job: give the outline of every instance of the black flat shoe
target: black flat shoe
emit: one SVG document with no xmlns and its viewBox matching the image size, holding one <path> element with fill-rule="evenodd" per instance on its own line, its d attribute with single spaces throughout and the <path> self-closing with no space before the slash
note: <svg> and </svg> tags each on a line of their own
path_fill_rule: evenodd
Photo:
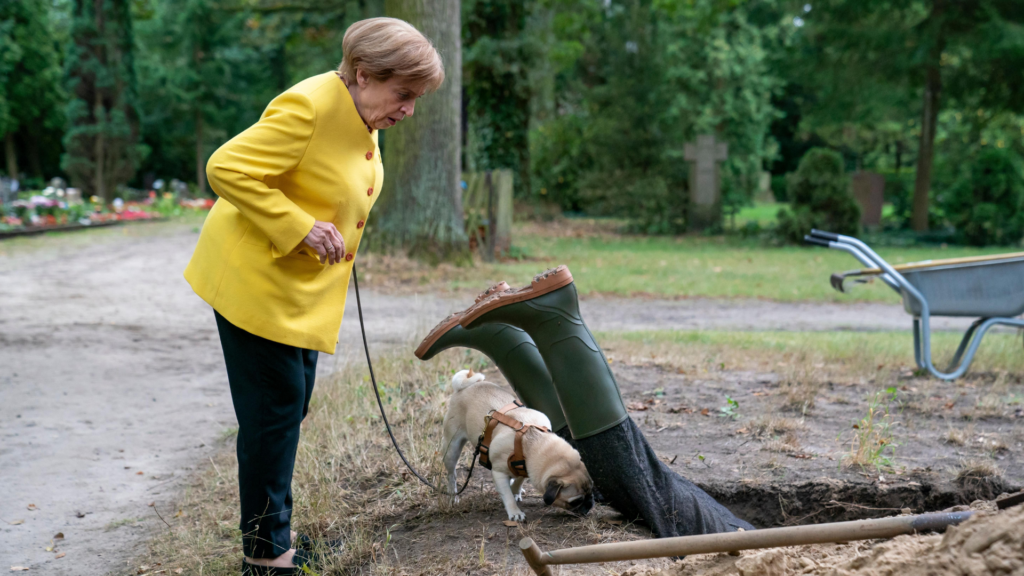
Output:
<svg viewBox="0 0 1024 576">
<path fill-rule="evenodd" d="M 303 568 L 307 566 L 312 568 L 312 560 L 308 550 L 297 549 L 292 559 L 293 566 L 286 568 L 270 566 L 265 566 L 248 563 L 243 558 L 242 576 L 302 576 L 305 572 Z"/>
<path fill-rule="evenodd" d="M 311 553 L 313 562 L 317 563 L 321 561 L 324 555 L 329 554 L 336 555 L 343 551 L 345 542 L 341 539 L 328 539 L 320 538 L 315 540 L 304 534 L 299 534 L 296 539 L 294 546 L 297 550 L 302 550 Z"/>
</svg>

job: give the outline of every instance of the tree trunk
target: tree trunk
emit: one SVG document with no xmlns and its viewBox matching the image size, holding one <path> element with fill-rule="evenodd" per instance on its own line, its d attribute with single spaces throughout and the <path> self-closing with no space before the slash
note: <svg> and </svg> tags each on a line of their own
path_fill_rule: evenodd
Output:
<svg viewBox="0 0 1024 576">
<path fill-rule="evenodd" d="M 5 151 L 7 172 L 9 177 L 14 180 L 20 180 L 20 177 L 17 160 L 17 155 L 14 140 L 14 131 L 6 133 L 5 138 Z"/>
<path fill-rule="evenodd" d="M 385 14 L 408 21 L 434 43 L 444 60 L 446 79 L 436 93 L 424 97 L 416 106 L 415 114 L 387 132 L 384 151 L 385 183 L 380 201 L 377 237 L 381 243 L 405 248 L 412 254 L 432 260 L 463 258 L 468 252 L 468 243 L 464 228 L 460 184 L 461 179 L 460 138 L 461 80 L 460 4 L 458 0 L 385 0 Z"/>
<path fill-rule="evenodd" d="M 931 179 L 934 156 L 934 145 L 942 82 L 940 66 L 942 53 L 945 46 L 945 39 L 943 34 L 945 5 L 944 0 L 935 0 L 930 18 L 935 33 L 934 42 L 930 50 L 928 63 L 925 73 L 925 87 L 923 97 L 922 124 L 912 207 L 911 227 L 915 232 L 927 232 L 929 225 L 928 221 Z"/>
<path fill-rule="evenodd" d="M 96 135 L 94 153 L 95 170 L 94 183 L 95 195 L 99 197 L 105 204 L 109 204 L 113 199 L 109 197 L 105 179 L 106 150 L 105 143 L 105 135 L 101 131 Z"/>
<path fill-rule="evenodd" d="M 33 130 L 25 130 L 21 135 L 21 140 L 24 146 L 28 160 L 29 169 L 32 175 L 41 179 L 46 177 L 42 168 L 39 149 L 39 133 Z"/>
<path fill-rule="evenodd" d="M 924 96 L 921 133 L 914 190 L 911 225 L 914 231 L 923 232 L 928 230 L 929 198 L 934 152 L 934 145 L 941 86 L 941 76 L 938 66 L 928 67 Z"/>
<path fill-rule="evenodd" d="M 206 178 L 204 160 L 203 148 L 202 144 L 203 140 L 203 120 L 201 110 L 197 107 L 194 112 L 195 116 L 196 142 L 195 148 L 196 158 L 196 172 L 198 195 L 204 195 L 206 190 Z"/>
</svg>

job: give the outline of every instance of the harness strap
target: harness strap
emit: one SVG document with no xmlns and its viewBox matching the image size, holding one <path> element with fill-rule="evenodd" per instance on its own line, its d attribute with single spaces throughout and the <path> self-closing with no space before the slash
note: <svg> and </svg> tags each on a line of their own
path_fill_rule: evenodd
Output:
<svg viewBox="0 0 1024 576">
<path fill-rule="evenodd" d="M 523 450 L 523 438 L 528 428 L 535 428 L 545 433 L 550 432 L 546 427 L 523 423 L 507 415 L 508 411 L 524 406 L 517 400 L 489 413 L 485 429 L 478 442 L 479 463 L 489 470 L 493 467 L 489 457 L 489 448 L 494 430 L 500 422 L 515 431 L 514 447 L 513 452 L 508 459 L 508 467 L 513 476 L 520 477 L 527 477 L 525 454 Z"/>
<path fill-rule="evenodd" d="M 478 441 L 479 459 L 480 464 L 488 469 L 492 468 L 489 456 L 489 448 L 494 430 L 500 421 L 495 417 L 503 417 L 514 422 L 519 422 L 507 417 L 504 413 L 524 405 L 517 400 L 514 401 L 496 410 L 490 412 L 487 417 L 484 432 Z M 513 425 L 512 428 L 518 428 Z"/>
</svg>

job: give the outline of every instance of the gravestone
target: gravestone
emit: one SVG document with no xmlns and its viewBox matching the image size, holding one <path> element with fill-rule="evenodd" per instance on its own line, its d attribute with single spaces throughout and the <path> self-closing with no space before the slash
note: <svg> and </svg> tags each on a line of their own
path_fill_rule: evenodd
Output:
<svg viewBox="0 0 1024 576">
<path fill-rule="evenodd" d="M 17 192 L 19 188 L 18 181 L 5 177 L 0 177 L 0 204 L 4 204 L 12 202 L 17 199 Z"/>
<path fill-rule="evenodd" d="M 720 227 L 722 215 L 720 177 L 718 164 L 728 158 L 728 145 L 724 142 L 718 142 L 714 134 L 698 135 L 696 142 L 684 144 L 684 158 L 692 163 L 690 173 L 690 196 L 689 201 L 688 228 L 692 230 L 704 230 L 710 228 Z"/>
<path fill-rule="evenodd" d="M 861 225 L 867 227 L 874 227 L 880 225 L 884 200 L 884 191 L 885 181 L 883 175 L 871 172 L 857 171 L 852 175 L 852 188 L 854 197 L 861 209 Z"/>
</svg>

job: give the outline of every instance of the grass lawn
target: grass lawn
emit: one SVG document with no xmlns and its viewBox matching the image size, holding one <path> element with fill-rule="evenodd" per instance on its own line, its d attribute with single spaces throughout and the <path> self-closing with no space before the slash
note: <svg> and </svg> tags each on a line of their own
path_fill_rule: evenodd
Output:
<svg viewBox="0 0 1024 576">
<path fill-rule="evenodd" d="M 596 336 L 612 359 L 635 363 L 652 362 L 670 370 L 775 370 L 781 367 L 793 367 L 833 374 L 837 377 L 861 379 L 875 377 L 878 372 L 915 369 L 912 338 L 909 331 L 855 332 L 851 331 L 817 332 L 770 331 L 756 332 L 705 330 L 691 330 L 681 331 L 599 332 Z M 999 370 L 1019 373 L 1024 370 L 1024 353 L 1019 333 L 987 333 L 967 374 Z M 960 341 L 961 333 L 938 332 L 932 334 L 933 364 L 943 369 Z"/>
<path fill-rule="evenodd" d="M 523 261 L 510 260 L 495 264 L 481 263 L 471 267 L 442 266 L 434 268 L 400 259 L 365 254 L 360 265 L 377 278 L 377 282 L 419 290 L 428 287 L 477 293 L 490 283 L 503 280 L 520 287 L 542 270 L 561 264 L 569 265 L 581 293 L 629 296 L 735 298 L 760 298 L 778 301 L 899 302 L 897 294 L 880 282 L 856 287 L 851 295 L 837 293 L 829 286 L 830 273 L 862 267 L 848 254 L 821 248 L 765 245 L 757 240 L 726 236 L 647 237 L 616 234 L 616 221 L 577 219 L 566 219 L 545 223 L 517 224 L 512 243 L 528 256 Z M 1014 251 L 1006 248 L 924 247 L 891 247 L 878 250 L 892 264 L 932 259 L 962 257 Z"/>
</svg>

